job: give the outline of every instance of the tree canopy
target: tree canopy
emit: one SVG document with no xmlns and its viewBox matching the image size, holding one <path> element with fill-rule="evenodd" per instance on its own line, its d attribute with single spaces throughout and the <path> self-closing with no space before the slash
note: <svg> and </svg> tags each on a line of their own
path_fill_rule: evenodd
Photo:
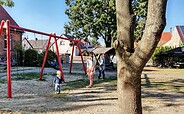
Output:
<svg viewBox="0 0 184 114">
<path fill-rule="evenodd" d="M 136 16 L 136 20 L 134 32 L 134 38 L 136 41 L 140 40 L 143 34 L 144 29 L 146 20 L 148 4 L 148 0 L 133 0 L 132 4 L 133 10 Z"/>
<path fill-rule="evenodd" d="M 14 2 L 11 0 L 0 0 L 0 5 L 8 6 L 9 7 L 13 7 L 14 6 Z"/>
<path fill-rule="evenodd" d="M 104 39 L 105 42 L 107 47 L 110 47 L 111 45 L 111 39 L 116 37 L 116 24 L 115 5 L 115 0 L 66 0 L 66 5 L 67 3 L 68 8 L 65 12 L 68 16 L 71 21 L 65 25 L 65 32 L 68 33 L 75 35 L 77 37 L 82 37 L 86 38 L 90 37 L 94 39 L 98 40 L 100 37 Z"/>
<path fill-rule="evenodd" d="M 115 0 L 66 0 L 65 3 L 67 4 L 68 8 L 65 12 L 68 16 L 70 20 L 66 25 L 65 23 L 65 30 L 66 34 L 74 35 L 76 37 L 81 37 L 86 38 L 90 37 L 96 40 L 100 39 L 98 38 L 103 38 L 106 45 L 106 47 L 110 47 L 112 42 L 116 39 L 117 32 L 116 29 L 117 29 L 116 22 L 116 15 Z M 136 34 L 132 35 L 136 40 L 140 40 L 143 33 L 146 19 L 148 1 L 146 0 L 132 0 L 132 5 L 134 12 L 136 16 L 135 33 Z"/>
</svg>

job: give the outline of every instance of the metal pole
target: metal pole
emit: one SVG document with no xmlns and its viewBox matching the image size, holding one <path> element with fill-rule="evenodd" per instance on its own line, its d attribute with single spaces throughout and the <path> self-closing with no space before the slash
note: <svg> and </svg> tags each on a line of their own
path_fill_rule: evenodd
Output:
<svg viewBox="0 0 184 114">
<path fill-rule="evenodd" d="M 11 45 L 10 40 L 10 23 L 7 19 L 6 24 L 6 37 L 7 43 L 6 41 L 7 45 L 7 76 L 8 90 L 8 98 L 12 98 L 12 94 L 11 83 L 11 55 L 10 50 L 11 46 L 9 45 Z"/>
<path fill-rule="evenodd" d="M 3 21 L 5 20 L 1 21 L 0 30 L 0 37 L 3 31 L 3 27 L 5 22 Z"/>
<path fill-rule="evenodd" d="M 17 30 L 20 30 L 34 33 L 43 35 L 48 36 L 50 36 L 62 39 L 66 40 L 73 41 L 72 39 L 61 37 L 63 36 L 56 36 L 55 34 L 55 37 L 53 33 L 52 35 L 50 34 L 38 31 L 25 28 L 14 26 L 10 25 L 10 28 Z"/>
<path fill-rule="evenodd" d="M 71 73 L 73 61 L 73 59 L 74 47 L 75 43 L 74 45 L 74 41 L 72 41 L 72 52 L 70 64 L 70 69 L 69 73 Z"/>
<path fill-rule="evenodd" d="M 46 61 L 47 57 L 50 44 L 50 39 L 51 41 L 52 33 L 49 37 L 47 44 L 46 51 L 45 50 L 44 60 L 42 64 L 42 67 L 40 72 L 40 76 L 39 80 L 42 80 L 42 76 L 43 74 L 44 68 Z"/>
<path fill-rule="evenodd" d="M 61 59 L 60 58 L 58 46 L 57 42 L 56 37 L 54 37 L 56 48 L 56 52 L 58 59 L 59 67 L 62 75 L 62 79 L 64 82 L 64 75 L 62 69 Z M 54 35 L 55 35 L 55 34 L 54 33 Z"/>
<path fill-rule="evenodd" d="M 87 74 L 86 69 L 83 58 L 81 50 L 79 43 L 78 42 L 78 46 L 77 44 L 80 54 L 81 58 L 84 71 L 85 74 Z"/>
</svg>

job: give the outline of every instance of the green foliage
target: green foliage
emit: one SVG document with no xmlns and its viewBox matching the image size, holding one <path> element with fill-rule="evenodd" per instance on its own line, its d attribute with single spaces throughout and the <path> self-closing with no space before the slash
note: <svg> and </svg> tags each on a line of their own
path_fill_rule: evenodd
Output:
<svg viewBox="0 0 184 114">
<path fill-rule="evenodd" d="M 0 78 L 0 84 L 3 84 L 7 82 L 6 79 L 5 79 L 1 77 Z"/>
<path fill-rule="evenodd" d="M 56 53 L 50 50 L 48 50 L 47 60 L 52 61 L 57 60 L 57 55 L 55 54 Z M 43 52 L 42 53 L 38 55 L 38 66 L 41 66 L 43 62 L 45 53 L 45 51 Z M 46 65 L 47 65 L 47 64 L 46 63 Z"/>
<path fill-rule="evenodd" d="M 13 7 L 14 6 L 14 2 L 11 0 L 0 0 L 0 5 L 8 6 L 9 7 Z"/>
<path fill-rule="evenodd" d="M 82 53 L 83 56 L 89 56 L 89 52 L 88 54 L 87 50 L 84 50 Z"/>
<path fill-rule="evenodd" d="M 75 36 L 78 37 L 82 37 L 86 38 L 90 37 L 96 40 L 100 39 L 98 38 L 103 38 L 107 47 L 110 47 L 112 43 L 116 38 L 117 32 L 116 33 L 117 28 L 116 23 L 116 15 L 115 0 L 65 0 L 66 5 L 67 3 L 68 8 L 65 12 L 68 16 L 71 21 L 70 21 L 64 26 L 66 34 L 70 34 Z M 136 16 L 135 32 L 134 37 L 135 40 L 140 40 L 142 36 L 144 30 L 147 13 L 148 0 L 132 0 L 132 4 L 133 10 Z"/>
<path fill-rule="evenodd" d="M 43 62 L 44 59 L 45 51 L 39 54 L 36 50 L 32 49 L 29 49 L 25 51 L 24 65 L 27 66 L 41 66 Z M 57 60 L 57 55 L 52 51 L 50 50 L 48 51 L 47 60 L 52 61 Z M 47 64 L 46 65 L 47 67 Z"/>
<path fill-rule="evenodd" d="M 16 58 L 17 65 L 23 65 L 22 60 L 23 62 L 23 55 L 24 51 L 21 44 L 16 44 L 15 46 L 16 56 L 17 60 Z"/>
<path fill-rule="evenodd" d="M 134 38 L 136 41 L 140 40 L 143 34 L 144 29 L 146 21 L 147 17 L 146 19 L 147 14 L 148 2 L 148 0 L 133 0 L 132 4 L 133 6 L 133 10 L 136 16 L 136 23 L 134 31 Z"/>
<path fill-rule="evenodd" d="M 169 50 L 173 49 L 173 47 L 168 46 L 164 46 L 162 47 L 157 47 L 154 52 L 151 58 L 152 58 L 153 62 L 155 66 L 166 66 L 164 64 L 166 63 L 164 63 L 165 59 L 167 59 L 165 55 L 163 55 L 163 53 Z"/>
<path fill-rule="evenodd" d="M 66 34 L 72 34 L 77 37 L 82 37 L 86 38 L 91 37 L 96 39 L 97 41 L 100 37 L 103 38 L 105 42 L 107 47 L 110 47 L 111 45 L 111 40 L 116 37 L 116 19 L 115 4 L 115 0 L 66 0 L 66 5 L 67 3 L 68 8 L 65 12 L 68 16 L 71 21 L 69 23 L 65 24 L 65 30 Z"/>
<path fill-rule="evenodd" d="M 16 74 L 12 74 L 12 79 L 15 80 L 27 80 L 38 79 L 40 74 L 41 73 L 32 72 L 30 73 L 22 73 Z M 17 77 L 17 75 L 18 75 L 18 76 Z M 44 78 L 44 80 L 45 80 L 45 79 Z"/>
<path fill-rule="evenodd" d="M 38 54 L 36 50 L 32 49 L 29 49 L 25 51 L 24 64 L 26 66 L 35 66 L 36 65 L 35 62 L 36 64 Z"/>
<path fill-rule="evenodd" d="M 94 38 L 92 39 L 89 40 L 89 41 L 91 44 L 92 45 L 96 46 L 100 46 L 100 43 Z"/>
</svg>

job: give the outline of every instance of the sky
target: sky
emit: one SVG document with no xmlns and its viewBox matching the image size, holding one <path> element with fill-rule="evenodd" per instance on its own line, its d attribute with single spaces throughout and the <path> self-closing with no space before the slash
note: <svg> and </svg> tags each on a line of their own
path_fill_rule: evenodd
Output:
<svg viewBox="0 0 184 114">
<path fill-rule="evenodd" d="M 58 35 L 64 34 L 64 24 L 68 22 L 67 14 L 66 16 L 65 13 L 64 13 L 66 9 L 65 0 L 13 0 L 15 4 L 14 7 L 10 8 L 8 7 L 4 7 L 5 9 L 17 23 L 20 27 L 26 28 L 43 32 L 49 33 L 53 32 L 57 34 Z M 41 38 L 45 39 L 44 38 L 44 36 L 34 34 L 34 37 Z M 33 37 L 28 33 L 24 34 L 29 37 Z"/>
<path fill-rule="evenodd" d="M 43 32 L 49 33 L 53 32 L 57 34 L 58 35 L 64 34 L 64 24 L 68 22 L 69 20 L 66 14 L 64 13 L 67 7 L 65 3 L 65 0 L 13 0 L 15 4 L 16 5 L 12 8 L 4 7 L 6 10 L 18 24 L 21 27 L 36 30 Z M 184 0 L 168 0 L 166 14 L 166 20 L 167 24 L 164 30 L 165 31 L 170 31 L 170 28 L 171 26 L 173 31 L 174 29 L 174 27 L 178 25 L 184 25 L 184 14 L 182 10 L 184 6 Z M 36 35 L 38 36 L 35 37 L 39 37 L 43 38 L 43 36 Z"/>
</svg>

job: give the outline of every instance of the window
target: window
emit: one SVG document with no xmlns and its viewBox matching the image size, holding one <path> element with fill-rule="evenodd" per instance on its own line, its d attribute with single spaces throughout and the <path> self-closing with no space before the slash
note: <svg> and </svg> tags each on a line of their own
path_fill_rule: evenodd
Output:
<svg viewBox="0 0 184 114">
<path fill-rule="evenodd" d="M 4 50 L 8 49 L 7 48 L 7 42 L 6 35 L 4 35 Z M 10 50 L 12 50 L 13 43 L 12 40 L 12 35 L 10 35 Z"/>
<path fill-rule="evenodd" d="M 63 40 L 61 40 L 60 43 L 60 45 L 65 45 L 65 41 Z"/>
</svg>

